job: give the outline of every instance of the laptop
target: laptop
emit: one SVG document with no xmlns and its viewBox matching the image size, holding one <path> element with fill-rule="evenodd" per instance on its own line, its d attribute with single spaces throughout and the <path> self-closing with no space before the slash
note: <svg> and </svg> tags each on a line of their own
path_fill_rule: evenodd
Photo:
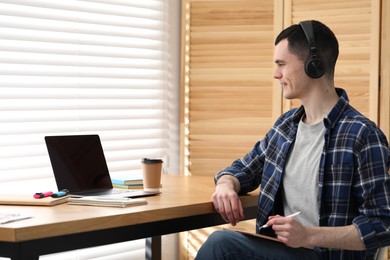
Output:
<svg viewBox="0 0 390 260">
<path fill-rule="evenodd" d="M 101 143 L 99 135 L 67 135 L 65 136 L 46 136 L 45 141 L 53 170 L 58 190 L 67 189 L 72 197 L 97 196 L 110 196 L 131 198 L 151 196 L 159 194 L 161 192 L 154 192 L 137 189 L 114 189 L 112 183 Z"/>
</svg>

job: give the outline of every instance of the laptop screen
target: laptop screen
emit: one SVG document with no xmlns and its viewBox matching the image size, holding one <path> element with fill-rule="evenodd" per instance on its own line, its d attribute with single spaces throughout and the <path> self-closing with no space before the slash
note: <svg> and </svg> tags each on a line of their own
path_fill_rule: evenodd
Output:
<svg viewBox="0 0 390 260">
<path fill-rule="evenodd" d="M 87 190 L 100 189 L 110 189 L 113 187 L 111 181 L 100 139 L 98 135 L 72 135 L 68 136 L 46 136 L 45 140 L 58 189 L 67 189 L 71 192 L 75 192 Z"/>
</svg>

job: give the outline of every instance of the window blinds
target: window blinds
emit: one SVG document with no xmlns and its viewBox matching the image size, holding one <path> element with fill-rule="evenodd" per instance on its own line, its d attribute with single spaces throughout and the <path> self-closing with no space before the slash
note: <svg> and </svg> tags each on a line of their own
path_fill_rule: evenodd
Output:
<svg viewBox="0 0 390 260">
<path fill-rule="evenodd" d="M 36 0 L 0 0 L 0 192 L 36 192 L 46 187 L 47 183 L 55 185 L 49 160 L 44 142 L 44 135 L 77 134 L 100 134 L 107 161 L 111 174 L 124 171 L 130 173 L 139 170 L 141 157 L 155 157 L 164 158 L 164 167 L 173 173 L 178 173 L 179 103 L 178 79 L 179 53 L 179 12 L 180 0 L 159 0 L 131 1 L 126 0 L 66 1 Z M 145 259 L 144 240 L 137 240 L 103 247 L 79 250 L 45 256 L 44 259 Z"/>
<path fill-rule="evenodd" d="M 95 133 L 100 135 L 108 164 L 111 173 L 122 172 L 131 172 L 139 170 L 141 157 L 154 157 L 165 158 L 167 154 L 168 131 L 167 88 L 168 62 L 166 29 L 164 12 L 166 4 L 161 0 L 136 1 L 114 0 L 78 1 L 72 0 L 62 1 L 40 0 L 0 0 L 0 183 L 25 180 L 53 179 L 52 171 L 44 142 L 44 135 L 77 134 L 88 134 Z"/>
</svg>

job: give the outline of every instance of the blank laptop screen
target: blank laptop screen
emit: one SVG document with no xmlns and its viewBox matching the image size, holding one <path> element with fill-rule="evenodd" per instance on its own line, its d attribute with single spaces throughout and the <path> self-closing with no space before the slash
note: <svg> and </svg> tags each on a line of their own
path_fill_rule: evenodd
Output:
<svg viewBox="0 0 390 260">
<path fill-rule="evenodd" d="M 100 189 L 112 189 L 112 184 L 100 140 L 98 135 L 73 135 L 69 136 L 46 136 L 45 139 L 56 181 L 58 189 L 67 189 L 71 192 L 76 192 L 85 190 Z"/>
</svg>

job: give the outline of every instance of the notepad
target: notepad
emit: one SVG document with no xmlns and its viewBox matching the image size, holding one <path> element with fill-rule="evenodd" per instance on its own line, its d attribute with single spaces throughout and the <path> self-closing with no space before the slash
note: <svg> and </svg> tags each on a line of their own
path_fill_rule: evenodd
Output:
<svg viewBox="0 0 390 260">
<path fill-rule="evenodd" d="M 3 224 L 16 221 L 25 219 L 29 218 L 33 217 L 32 216 L 21 213 L 16 213 L 4 212 L 0 212 L 0 224 Z"/>
<path fill-rule="evenodd" d="M 245 230 L 244 230 L 237 228 L 226 228 L 227 230 L 231 230 L 237 232 L 247 235 L 252 236 L 269 240 L 282 243 L 281 242 L 281 241 L 274 237 L 272 237 L 260 234 L 255 233 Z"/>
<path fill-rule="evenodd" d="M 128 198 L 121 198 L 93 197 L 86 197 L 76 198 L 70 197 L 72 198 L 68 198 L 68 204 L 71 205 L 97 206 L 110 207 L 118 207 L 122 208 L 131 206 L 142 205 L 147 204 L 147 200 L 142 198 L 134 198 L 136 199 Z"/>
<path fill-rule="evenodd" d="M 39 199 L 35 199 L 32 194 L 0 194 L 0 205 L 22 205 L 43 206 L 54 206 L 59 204 L 66 203 L 69 196 L 66 196 L 58 198 L 47 197 Z"/>
</svg>

